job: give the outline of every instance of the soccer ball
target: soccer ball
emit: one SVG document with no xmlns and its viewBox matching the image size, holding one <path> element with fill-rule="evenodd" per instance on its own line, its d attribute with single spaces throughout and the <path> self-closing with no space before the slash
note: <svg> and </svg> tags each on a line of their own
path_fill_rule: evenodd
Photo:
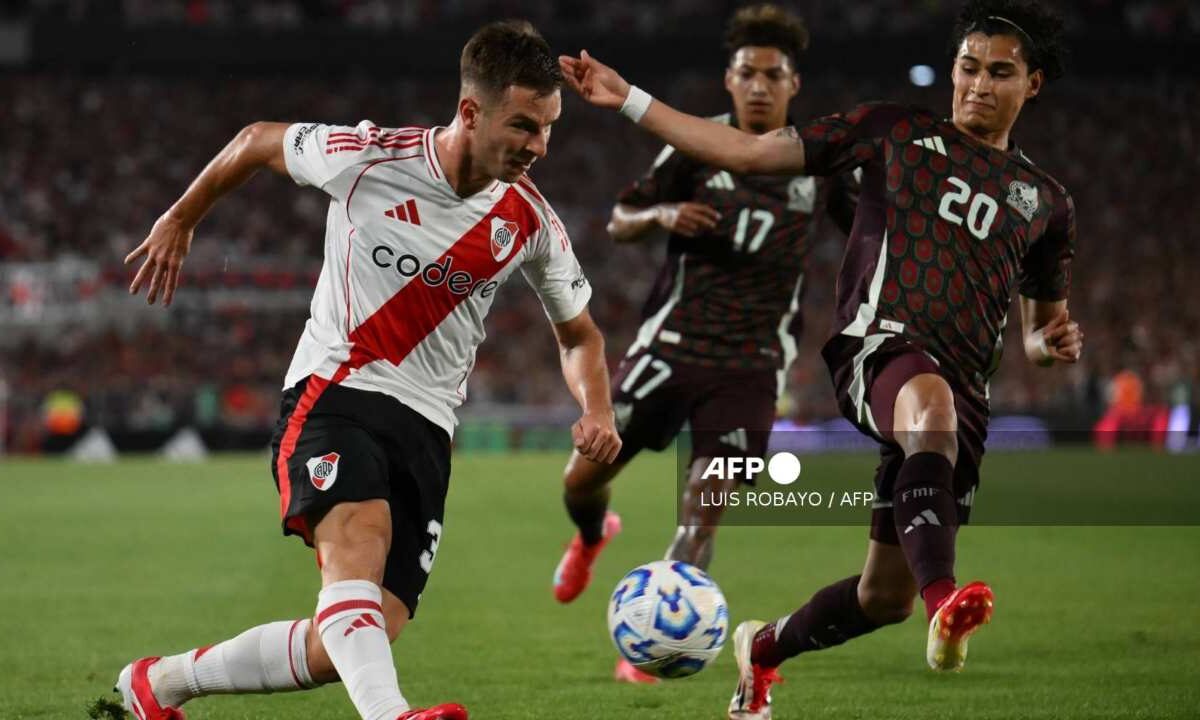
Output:
<svg viewBox="0 0 1200 720">
<path fill-rule="evenodd" d="M 634 569 L 621 579 L 611 597 L 608 608 L 608 624 L 610 635 L 619 653 L 639 670 L 661 678 L 680 678 L 695 674 L 717 657 L 728 635 L 729 616 L 726 602 L 718 586 L 705 572 L 687 563 L 663 560 L 646 564 Z"/>
</svg>

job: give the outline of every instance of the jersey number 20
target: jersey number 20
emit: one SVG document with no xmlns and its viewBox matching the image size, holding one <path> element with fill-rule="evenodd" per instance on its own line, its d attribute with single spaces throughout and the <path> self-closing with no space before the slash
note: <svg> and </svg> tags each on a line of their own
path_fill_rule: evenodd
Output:
<svg viewBox="0 0 1200 720">
<path fill-rule="evenodd" d="M 943 195 L 939 207 L 939 216 L 956 225 L 963 226 L 963 217 L 954 210 L 951 206 L 969 206 L 967 210 L 966 227 L 975 237 L 981 240 L 985 239 L 998 211 L 998 204 L 992 197 L 981 193 L 972 194 L 971 187 L 964 181 L 957 177 L 952 176 L 946 179 L 955 189 Z"/>
</svg>

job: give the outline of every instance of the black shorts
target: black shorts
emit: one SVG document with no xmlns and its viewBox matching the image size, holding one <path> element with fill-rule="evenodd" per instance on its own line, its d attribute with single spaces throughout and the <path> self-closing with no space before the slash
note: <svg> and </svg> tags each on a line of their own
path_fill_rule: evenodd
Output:
<svg viewBox="0 0 1200 720">
<path fill-rule="evenodd" d="M 985 450 L 989 409 L 980 392 L 967 391 L 924 350 L 898 335 L 859 337 L 839 335 L 831 339 L 822 351 L 834 382 L 836 399 L 843 415 L 861 431 L 880 442 L 880 463 L 875 472 L 875 503 L 873 507 L 871 539 L 895 545 L 899 544 L 893 520 L 892 491 L 905 455 L 892 436 L 894 406 L 899 391 L 907 381 L 916 375 L 926 373 L 938 374 L 945 379 L 953 392 L 958 426 L 958 458 L 954 469 L 953 490 L 957 501 L 959 525 L 967 525 L 980 478 L 980 468 Z"/>
<path fill-rule="evenodd" d="M 392 521 L 392 540 L 381 585 L 399 598 L 414 613 L 431 570 L 441 536 L 450 471 L 450 438 L 444 430 L 402 403 L 386 394 L 343 387 L 312 375 L 284 392 L 280 417 L 272 441 L 272 467 L 280 497 L 280 509 L 284 535 L 296 534 L 312 547 L 312 530 L 326 512 L 338 503 L 382 499 L 389 501 Z"/>
<path fill-rule="evenodd" d="M 624 358 L 613 379 L 613 402 L 622 444 L 618 462 L 628 461 L 643 449 L 664 450 L 680 432 L 685 422 L 689 423 L 691 432 L 691 459 L 733 456 L 761 456 L 765 454 L 775 415 L 778 381 L 774 370 L 712 368 L 664 360 L 650 349 Z"/>
</svg>

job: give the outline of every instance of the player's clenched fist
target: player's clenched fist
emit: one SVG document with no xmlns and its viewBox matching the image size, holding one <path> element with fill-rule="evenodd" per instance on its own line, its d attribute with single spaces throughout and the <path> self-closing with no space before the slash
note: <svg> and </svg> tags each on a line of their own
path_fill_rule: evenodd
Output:
<svg viewBox="0 0 1200 720">
<path fill-rule="evenodd" d="M 660 225 L 670 232 L 687 237 L 695 237 L 715 230 L 721 214 L 710 206 L 700 203 L 686 202 L 664 204 L 657 206 Z"/>
<path fill-rule="evenodd" d="M 1047 358 L 1056 361 L 1071 363 L 1077 362 L 1081 356 L 1083 339 L 1084 335 L 1077 323 L 1069 319 L 1069 313 L 1064 312 L 1045 325 L 1041 330 L 1044 347 L 1043 351 Z"/>
<path fill-rule="evenodd" d="M 157 220 L 147 238 L 124 259 L 126 265 L 145 255 L 145 260 L 131 283 L 130 294 L 136 294 L 148 283 L 147 301 L 152 305 L 161 294 L 164 306 L 169 306 L 178 283 L 183 262 L 190 249 L 194 227 L 185 224 L 167 212 Z"/>
<path fill-rule="evenodd" d="M 609 410 L 602 413 L 596 412 L 585 413 L 572 427 L 572 435 L 575 449 L 586 458 L 595 462 L 610 464 L 615 460 L 621 448 L 622 443 L 616 429 L 613 413 Z"/>
<path fill-rule="evenodd" d="M 616 71 L 593 58 L 584 49 L 578 58 L 564 55 L 559 57 L 559 64 L 567 83 L 587 101 L 600 107 L 618 109 L 623 105 L 631 87 Z"/>
</svg>

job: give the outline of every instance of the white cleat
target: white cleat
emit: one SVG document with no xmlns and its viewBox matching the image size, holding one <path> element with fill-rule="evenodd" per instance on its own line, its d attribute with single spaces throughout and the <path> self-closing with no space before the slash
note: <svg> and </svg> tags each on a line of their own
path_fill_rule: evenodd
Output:
<svg viewBox="0 0 1200 720">
<path fill-rule="evenodd" d="M 771 720 L 771 705 L 770 688 L 771 684 L 782 680 L 775 668 L 767 668 L 752 664 L 751 655 L 754 637 L 767 624 L 761 621 L 752 620 L 743 622 L 736 628 L 733 638 L 733 645 L 739 673 L 739 682 L 729 705 L 728 718 L 732 720 Z"/>
<path fill-rule="evenodd" d="M 963 668 L 967 654 L 969 637 L 984 624 L 989 622 L 992 614 L 994 598 L 991 589 L 983 582 L 973 582 L 955 590 L 942 604 L 934 614 L 929 626 L 927 646 L 927 662 L 933 670 L 957 672 Z"/>
</svg>

